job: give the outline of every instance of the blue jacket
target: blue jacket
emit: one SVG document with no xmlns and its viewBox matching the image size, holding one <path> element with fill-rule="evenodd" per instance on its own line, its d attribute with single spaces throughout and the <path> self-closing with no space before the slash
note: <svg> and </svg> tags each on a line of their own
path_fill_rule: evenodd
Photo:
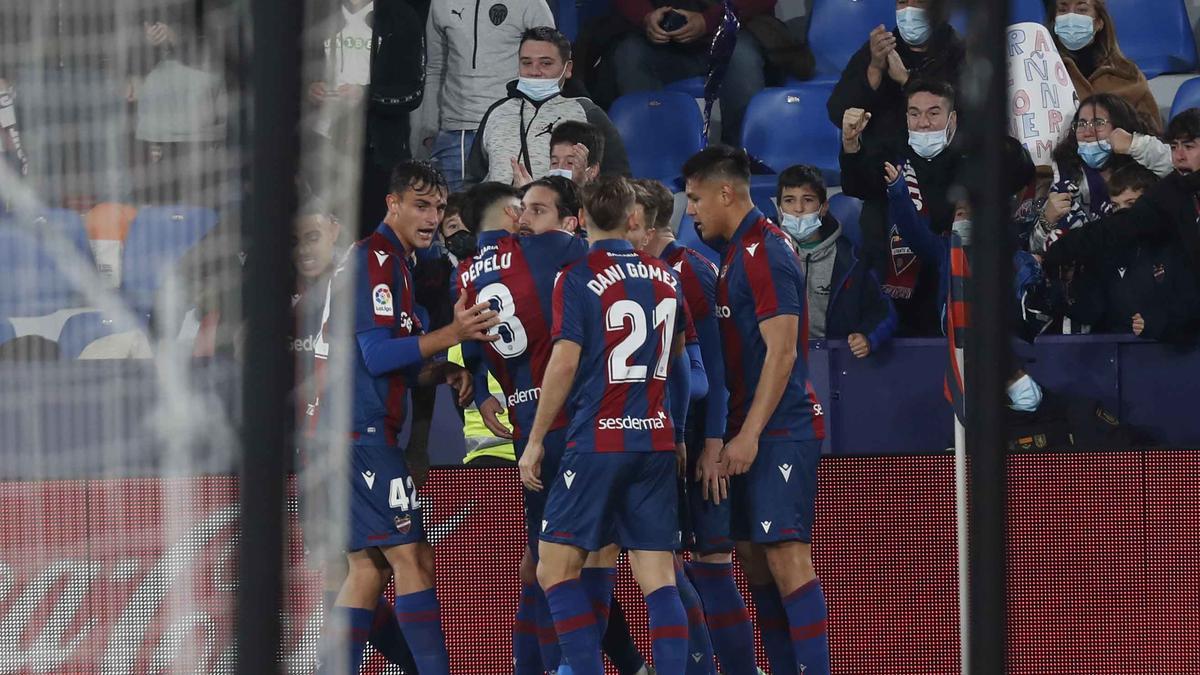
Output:
<svg viewBox="0 0 1200 675">
<path fill-rule="evenodd" d="M 834 264 L 831 279 L 831 292 L 826 314 L 826 337 L 832 339 L 844 339 L 853 333 L 860 333 L 867 337 L 873 353 L 892 339 L 898 323 L 898 317 L 891 299 L 881 292 L 878 280 L 873 272 L 860 258 L 857 250 L 848 238 L 840 234 L 840 224 L 831 216 L 826 216 L 821 227 L 822 238 L 837 235 Z M 798 249 L 798 255 L 803 259 L 805 255 L 804 249 Z"/>
</svg>

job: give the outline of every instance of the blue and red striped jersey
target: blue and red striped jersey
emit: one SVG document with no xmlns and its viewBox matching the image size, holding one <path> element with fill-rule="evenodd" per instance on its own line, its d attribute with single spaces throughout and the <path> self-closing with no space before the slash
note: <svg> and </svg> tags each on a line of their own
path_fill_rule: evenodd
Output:
<svg viewBox="0 0 1200 675">
<path fill-rule="evenodd" d="M 824 438 L 823 410 L 808 379 L 807 368 L 808 331 L 805 279 L 796 254 L 782 232 L 756 208 L 748 213 L 725 248 L 717 284 L 717 308 L 728 376 L 729 404 L 726 438 L 730 439 L 738 434 L 751 406 L 766 358 L 766 347 L 758 323 L 779 315 L 795 315 L 799 320 L 796 360 L 783 395 L 763 432 L 762 440 L 815 440 Z"/>
<path fill-rule="evenodd" d="M 381 224 L 373 234 L 355 244 L 348 254 L 346 264 L 353 273 L 354 331 L 356 336 L 378 329 L 386 329 L 390 339 L 420 336 L 424 331 L 414 300 L 410 263 L 405 256 L 403 247 L 389 226 Z M 414 372 L 400 370 L 374 375 L 369 372 L 360 342 L 355 339 L 356 354 L 354 372 L 352 434 L 359 439 L 380 434 L 387 445 L 397 445 L 397 438 L 405 420 L 409 378 Z"/>
<path fill-rule="evenodd" d="M 668 406 L 667 383 L 673 338 L 685 329 L 681 283 L 665 262 L 636 250 L 625 240 L 600 240 L 593 244 L 587 257 L 564 270 L 554 289 L 553 339 L 573 341 L 581 347 L 580 361 L 567 407 L 569 412 L 568 449 L 577 452 L 633 452 L 674 451 L 675 433 Z"/>
<path fill-rule="evenodd" d="M 703 425 L 706 438 L 723 438 L 725 431 L 725 411 L 727 407 L 727 394 L 724 363 L 719 329 L 715 312 L 718 269 L 709 259 L 695 250 L 671 241 L 662 249 L 661 258 L 670 265 L 680 278 L 683 293 L 700 347 L 709 384 L 707 399 L 709 404 L 704 416 Z"/>
<path fill-rule="evenodd" d="M 551 324 L 553 317 L 552 299 L 555 279 L 563 267 L 582 258 L 588 252 L 584 240 L 561 231 L 520 237 L 501 231 L 490 231 L 479 234 L 477 255 L 461 263 L 458 270 L 458 291 L 466 295 L 467 306 L 487 301 L 498 312 L 501 323 L 491 331 L 500 336 L 499 340 L 481 345 L 490 370 L 503 389 L 515 438 L 524 438 L 532 427 L 540 394 L 542 379 L 552 349 Z M 554 422 L 552 430 L 567 426 L 565 411 Z"/>
</svg>

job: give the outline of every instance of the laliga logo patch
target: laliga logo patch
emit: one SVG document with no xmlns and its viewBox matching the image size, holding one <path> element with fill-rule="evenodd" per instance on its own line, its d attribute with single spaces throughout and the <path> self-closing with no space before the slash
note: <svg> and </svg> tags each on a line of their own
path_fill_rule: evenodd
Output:
<svg viewBox="0 0 1200 675">
<path fill-rule="evenodd" d="M 407 534 L 410 532 L 412 524 L 412 520 L 410 516 L 406 515 L 400 516 L 394 516 L 394 522 L 397 529 L 401 534 Z"/>
<path fill-rule="evenodd" d="M 564 481 L 568 489 L 570 489 L 577 474 L 572 470 L 566 470 L 563 475 Z"/>
<path fill-rule="evenodd" d="M 394 315 L 394 310 L 392 294 L 387 284 L 379 284 L 374 287 L 372 292 L 374 312 L 376 316 L 383 316 L 390 317 Z"/>
</svg>

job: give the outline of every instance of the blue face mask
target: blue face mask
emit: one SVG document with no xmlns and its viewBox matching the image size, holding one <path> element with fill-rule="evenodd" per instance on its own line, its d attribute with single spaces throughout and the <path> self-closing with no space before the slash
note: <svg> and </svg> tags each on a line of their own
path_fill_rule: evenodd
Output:
<svg viewBox="0 0 1200 675">
<path fill-rule="evenodd" d="M 925 44 L 928 40 L 932 30 L 926 10 L 922 8 L 912 7 L 907 7 L 896 11 L 898 29 L 903 40 L 911 46 L 920 46 Z"/>
<path fill-rule="evenodd" d="M 1088 166 L 1094 169 L 1100 169 L 1107 164 L 1112 154 L 1112 148 L 1110 142 L 1106 140 L 1079 143 L 1078 148 L 1078 154 Z"/>
<path fill-rule="evenodd" d="M 569 180 L 573 180 L 573 171 L 567 169 L 554 168 L 556 169 L 550 169 L 545 175 L 546 177 L 555 176 L 565 178 Z"/>
<path fill-rule="evenodd" d="M 819 211 L 798 216 L 786 213 L 782 213 L 781 224 L 782 229 L 799 242 L 803 242 L 819 229 L 821 222 Z"/>
<path fill-rule="evenodd" d="M 1075 13 L 1069 13 L 1056 16 L 1054 31 L 1066 49 L 1076 51 L 1083 49 L 1093 41 L 1094 35 L 1094 21 L 1092 17 Z"/>
<path fill-rule="evenodd" d="M 1007 392 L 1010 400 L 1009 406 L 1011 410 L 1022 412 L 1035 412 L 1040 405 L 1043 395 L 1042 389 L 1029 375 L 1027 373 L 1007 388 Z"/>
<path fill-rule="evenodd" d="M 561 93 L 560 80 L 566 71 L 566 63 L 563 70 L 557 78 L 534 78 L 521 76 L 518 80 L 517 90 L 524 94 L 533 101 L 541 102 Z"/>
</svg>

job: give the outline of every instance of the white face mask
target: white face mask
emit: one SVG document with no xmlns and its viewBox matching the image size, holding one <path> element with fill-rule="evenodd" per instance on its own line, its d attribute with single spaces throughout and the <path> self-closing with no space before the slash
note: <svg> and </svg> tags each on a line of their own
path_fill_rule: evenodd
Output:
<svg viewBox="0 0 1200 675">
<path fill-rule="evenodd" d="M 1010 400 L 1009 406 L 1013 411 L 1028 412 L 1035 412 L 1040 405 L 1043 395 L 1042 388 L 1026 373 L 1007 388 L 1007 392 Z"/>
<path fill-rule="evenodd" d="M 950 142 L 949 126 L 945 129 L 927 132 L 909 131 L 909 145 L 918 155 L 925 159 L 930 159 L 942 153 Z"/>
<path fill-rule="evenodd" d="M 818 230 L 821 224 L 820 212 L 813 212 L 800 215 L 799 216 L 787 213 L 782 213 L 781 224 L 782 229 L 789 234 L 799 242 L 802 242 L 807 239 Z"/>
<path fill-rule="evenodd" d="M 952 231 L 959 236 L 963 246 L 969 246 L 971 242 L 972 221 L 968 219 L 955 220 L 952 225 Z"/>
<path fill-rule="evenodd" d="M 574 179 L 572 170 L 557 168 L 549 170 L 545 175 L 546 177 L 555 176 L 561 177 L 570 180 Z"/>
<path fill-rule="evenodd" d="M 559 76 L 552 78 L 536 78 L 519 76 L 517 89 L 533 101 L 541 102 L 561 93 L 560 81 L 565 74 L 567 64 L 564 64 L 563 69 Z"/>
<path fill-rule="evenodd" d="M 907 7 L 896 11 L 897 26 L 903 40 L 909 45 L 918 47 L 924 45 L 929 39 L 932 29 L 926 10 L 922 8 L 912 7 Z"/>
</svg>

